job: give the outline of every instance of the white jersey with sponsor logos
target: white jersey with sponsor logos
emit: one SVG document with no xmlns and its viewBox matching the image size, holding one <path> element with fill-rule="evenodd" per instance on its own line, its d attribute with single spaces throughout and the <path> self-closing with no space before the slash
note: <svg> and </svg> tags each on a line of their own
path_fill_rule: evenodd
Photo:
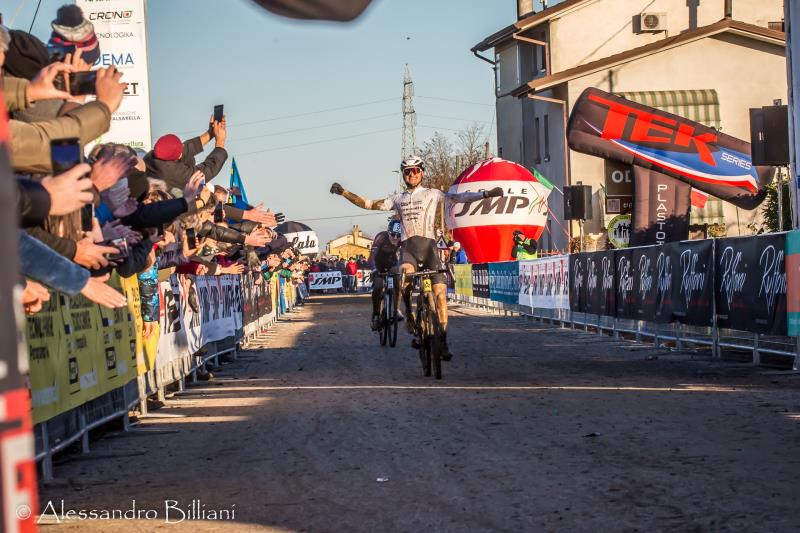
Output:
<svg viewBox="0 0 800 533">
<path fill-rule="evenodd" d="M 393 210 L 399 215 L 402 227 L 402 241 L 411 237 L 418 236 L 430 239 L 435 239 L 435 232 L 434 223 L 437 212 L 438 203 L 444 199 L 446 206 L 455 203 L 460 203 L 483 199 L 483 192 L 447 193 L 440 190 L 421 187 L 392 195 L 383 201 L 382 209 L 386 211 Z"/>
</svg>

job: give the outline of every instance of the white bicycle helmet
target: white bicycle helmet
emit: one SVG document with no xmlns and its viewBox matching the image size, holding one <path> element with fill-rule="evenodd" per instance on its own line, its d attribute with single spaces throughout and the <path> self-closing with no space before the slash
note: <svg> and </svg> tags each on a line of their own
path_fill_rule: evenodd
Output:
<svg viewBox="0 0 800 533">
<path fill-rule="evenodd" d="M 402 172 L 408 168 L 420 168 L 423 172 L 425 169 L 424 162 L 419 156 L 411 155 L 401 162 L 400 168 L 401 172 Z"/>
</svg>

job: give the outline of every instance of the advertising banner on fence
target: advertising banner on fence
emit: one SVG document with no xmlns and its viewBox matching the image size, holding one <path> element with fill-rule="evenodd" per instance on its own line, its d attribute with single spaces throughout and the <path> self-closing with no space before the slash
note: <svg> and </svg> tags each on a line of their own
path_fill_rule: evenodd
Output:
<svg viewBox="0 0 800 533">
<path fill-rule="evenodd" d="M 372 276 L 372 270 L 358 270 L 356 274 L 357 284 L 356 282 L 356 287 L 359 288 L 371 289 L 373 285 Z"/>
<path fill-rule="evenodd" d="M 318 290 L 342 288 L 342 276 L 341 272 L 317 272 L 308 274 L 308 282 L 310 290 Z"/>
<path fill-rule="evenodd" d="M 99 306 L 80 296 L 72 298 L 53 292 L 51 298 L 40 312 L 27 318 L 27 335 L 29 347 L 31 396 L 34 423 L 42 422 L 124 385 L 136 377 L 136 353 L 134 323 L 129 309 L 101 310 Z"/>
<path fill-rule="evenodd" d="M 489 292 L 489 278 L 488 267 L 486 263 L 472 264 L 472 278 L 473 296 L 475 297 L 488 299 L 490 295 Z"/>
<path fill-rule="evenodd" d="M 715 262 L 715 285 L 716 307 L 719 327 L 762 333 L 781 335 L 787 335 L 786 311 L 787 307 L 785 259 L 784 261 L 786 234 L 768 234 L 750 237 L 718 239 L 716 243 Z"/>
<path fill-rule="evenodd" d="M 77 0 L 76 4 L 82 9 L 85 18 L 92 22 L 99 43 L 101 54 L 94 67 L 106 67 L 113 66 L 123 73 L 122 82 L 128 84 L 125 95 L 119 108 L 113 115 L 110 130 L 101 136 L 98 142 L 123 144 L 148 151 L 152 148 L 151 139 L 146 23 L 145 0 L 106 0 L 102 2 L 91 0 Z"/>
<path fill-rule="evenodd" d="M 465 296 L 473 296 L 472 273 L 472 265 L 468 264 L 455 264 L 453 267 L 455 279 L 455 290 L 457 294 Z"/>
<path fill-rule="evenodd" d="M 185 330 L 181 324 L 180 295 L 175 289 L 171 281 L 159 281 L 160 307 L 159 334 L 155 365 L 156 370 L 165 375 L 160 375 L 159 379 L 180 378 L 176 368 L 185 357 L 190 354 Z"/>
<path fill-rule="evenodd" d="M 177 284 L 180 297 L 180 311 L 182 323 L 186 336 L 190 353 L 196 353 L 204 344 L 234 336 L 236 328 L 236 321 L 234 317 L 234 289 L 231 283 L 238 283 L 238 278 L 231 276 L 200 276 L 178 275 L 173 277 L 173 285 Z"/>
<path fill-rule="evenodd" d="M 567 256 L 552 257 L 519 262 L 519 270 L 520 288 L 518 296 L 518 303 L 526 307 L 545 309 L 569 309 L 569 281 L 568 272 L 569 262 Z"/>
<path fill-rule="evenodd" d="M 788 334 L 792 336 L 800 336 L 800 230 L 796 230 L 787 234 L 786 247 L 786 261 L 787 291 L 787 324 Z M 800 33 L 800 27 L 796 30 Z"/>
<path fill-rule="evenodd" d="M 641 246 L 686 240 L 689 236 L 690 185 L 655 170 L 633 165 L 635 197 L 633 202 L 632 229 L 629 242 L 631 246 Z"/>
<path fill-rule="evenodd" d="M 518 262 L 514 261 L 506 261 L 508 262 L 489 263 L 488 265 L 490 298 L 494 301 L 517 304 L 518 300 L 520 287 Z"/>
<path fill-rule="evenodd" d="M 713 240 L 674 242 L 669 245 L 671 262 L 668 270 L 671 283 L 671 297 L 672 314 L 675 319 L 683 323 L 700 326 L 711 326 L 713 322 L 714 280 Z"/>
</svg>

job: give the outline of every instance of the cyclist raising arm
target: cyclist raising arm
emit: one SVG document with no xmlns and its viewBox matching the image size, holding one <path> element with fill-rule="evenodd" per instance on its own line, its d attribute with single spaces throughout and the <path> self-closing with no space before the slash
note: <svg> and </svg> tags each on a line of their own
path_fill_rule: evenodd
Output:
<svg viewBox="0 0 800 533">
<path fill-rule="evenodd" d="M 399 215 L 402 236 L 401 255 L 402 271 L 407 274 L 415 272 L 418 264 L 427 270 L 441 270 L 442 266 L 436 248 L 434 223 L 439 201 L 443 201 L 447 204 L 471 202 L 485 198 L 503 196 L 503 190 L 499 186 L 487 191 L 456 193 L 446 193 L 437 189 L 431 189 L 421 186 L 424 173 L 424 163 L 419 157 L 411 156 L 401 163 L 401 170 L 406 190 L 381 200 L 369 200 L 344 189 L 338 182 L 332 185 L 330 193 L 342 195 L 356 206 L 366 209 L 390 211 L 394 210 Z M 448 317 L 446 299 L 446 287 L 444 274 L 433 275 L 433 289 L 436 296 L 439 319 L 442 327 L 442 359 L 448 360 L 452 357 L 447 344 L 447 329 Z M 410 304 L 411 290 L 411 282 L 407 278 L 403 290 L 403 298 L 406 309 L 406 326 L 413 335 L 414 319 Z"/>
</svg>

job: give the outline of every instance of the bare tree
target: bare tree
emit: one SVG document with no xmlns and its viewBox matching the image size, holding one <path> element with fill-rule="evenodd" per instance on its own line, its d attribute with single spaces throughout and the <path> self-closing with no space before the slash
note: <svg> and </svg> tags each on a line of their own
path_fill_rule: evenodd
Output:
<svg viewBox="0 0 800 533">
<path fill-rule="evenodd" d="M 425 162 L 426 168 L 423 186 L 431 188 L 436 188 L 444 191 L 448 190 L 458 176 L 468 167 L 484 158 L 484 144 L 485 136 L 483 128 L 476 123 L 457 133 L 457 146 L 453 145 L 443 133 L 436 131 L 433 136 L 423 144 L 420 155 Z M 436 229 L 442 228 L 442 216 L 436 216 Z"/>
</svg>

